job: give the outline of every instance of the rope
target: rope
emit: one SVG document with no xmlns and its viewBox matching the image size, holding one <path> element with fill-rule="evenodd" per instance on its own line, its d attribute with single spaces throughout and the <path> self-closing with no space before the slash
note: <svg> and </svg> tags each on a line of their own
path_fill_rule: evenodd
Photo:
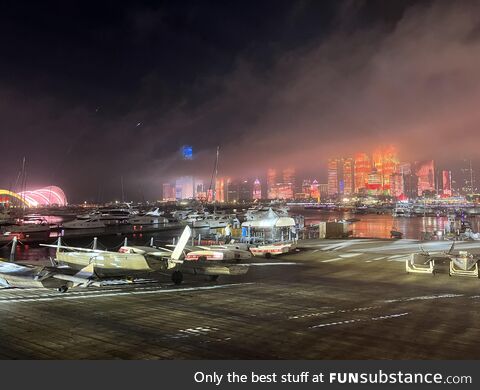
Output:
<svg viewBox="0 0 480 390">
<path fill-rule="evenodd" d="M 105 247 L 106 250 L 113 251 L 120 249 L 124 244 L 124 242 L 123 240 L 120 244 L 114 247 L 110 248 L 110 249 Z"/>
</svg>

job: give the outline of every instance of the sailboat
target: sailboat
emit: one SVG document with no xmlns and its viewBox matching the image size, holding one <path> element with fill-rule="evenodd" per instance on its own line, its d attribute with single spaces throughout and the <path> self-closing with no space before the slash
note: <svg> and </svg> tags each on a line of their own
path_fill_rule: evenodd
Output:
<svg viewBox="0 0 480 390">
<path fill-rule="evenodd" d="M 212 199 L 214 207 L 214 211 L 213 214 L 207 214 L 202 218 L 195 219 L 192 224 L 194 228 L 207 228 L 212 229 L 223 228 L 230 224 L 235 217 L 235 215 L 231 215 L 221 214 L 217 213 L 216 206 L 217 196 L 216 189 L 216 185 L 218 173 L 219 151 L 220 147 L 217 146 L 215 163 L 210 188 L 211 191 L 213 186 Z"/>
<path fill-rule="evenodd" d="M 20 179 L 21 182 L 20 185 L 20 193 L 22 197 L 23 205 L 21 217 L 16 219 L 14 224 L 12 224 L 4 228 L 3 232 L 5 236 L 6 235 L 17 233 L 27 233 L 48 232 L 50 231 L 50 227 L 48 223 L 45 219 L 30 219 L 25 217 L 25 208 L 26 204 L 25 197 L 27 176 L 26 171 L 26 159 L 27 158 L 23 157 L 22 164 L 22 168 L 17 177 L 17 182 L 16 180 L 15 187 L 16 187 Z"/>
</svg>

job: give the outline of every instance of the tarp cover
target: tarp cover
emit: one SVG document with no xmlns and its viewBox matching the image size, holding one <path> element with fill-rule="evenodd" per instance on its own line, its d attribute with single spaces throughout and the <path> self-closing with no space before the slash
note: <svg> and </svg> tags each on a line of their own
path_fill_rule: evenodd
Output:
<svg viewBox="0 0 480 390">
<path fill-rule="evenodd" d="M 286 227 L 295 226 L 295 220 L 290 217 L 280 217 L 274 218 L 265 219 L 250 221 L 246 221 L 242 223 L 242 227 L 263 228 Z"/>
</svg>

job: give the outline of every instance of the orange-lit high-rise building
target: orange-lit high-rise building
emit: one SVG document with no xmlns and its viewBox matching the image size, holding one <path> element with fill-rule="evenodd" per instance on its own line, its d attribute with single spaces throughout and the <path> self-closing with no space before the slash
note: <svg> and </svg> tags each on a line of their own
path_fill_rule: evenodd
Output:
<svg viewBox="0 0 480 390">
<path fill-rule="evenodd" d="M 226 195 L 228 192 L 228 187 L 229 179 L 227 178 L 219 178 L 216 180 L 215 189 L 215 201 L 220 203 L 224 203 L 227 199 Z"/>
<path fill-rule="evenodd" d="M 368 176 L 371 172 L 372 169 L 370 157 L 365 153 L 358 153 L 355 155 L 354 168 L 354 172 L 355 192 L 360 192 L 364 191 L 367 187 L 368 181 Z"/>
<path fill-rule="evenodd" d="M 381 185 L 380 192 L 387 195 L 391 195 L 391 190 L 390 179 L 393 174 L 397 173 L 399 165 L 399 161 L 396 149 L 392 145 L 387 147 L 381 148 L 376 149 L 373 154 L 372 164 L 381 179 Z"/>
<path fill-rule="evenodd" d="M 451 171 L 447 170 L 443 170 L 442 173 L 442 185 L 443 183 L 442 189 L 442 193 L 444 197 L 448 197 L 452 196 L 452 182 Z"/>
<path fill-rule="evenodd" d="M 342 160 L 343 170 L 343 194 L 346 195 L 351 195 L 353 194 L 355 190 L 354 183 L 354 160 L 351 158 L 346 158 Z"/>
<path fill-rule="evenodd" d="M 336 159 L 329 159 L 328 162 L 328 196 L 334 196 L 339 194 L 339 166 L 340 160 Z"/>
<path fill-rule="evenodd" d="M 311 183 L 310 197 L 315 200 L 320 201 L 320 193 L 319 184 L 317 180 L 313 180 L 312 185 Z"/>
<path fill-rule="evenodd" d="M 368 180 L 367 189 L 369 194 L 372 195 L 380 195 L 382 190 L 382 179 L 380 174 L 375 167 L 374 167 L 371 172 L 368 176 Z"/>
<path fill-rule="evenodd" d="M 415 173 L 418 179 L 418 196 L 421 196 L 427 193 L 435 193 L 435 183 L 434 164 L 434 160 L 426 160 L 428 161 L 416 162 L 415 165 Z"/>
<path fill-rule="evenodd" d="M 252 198 L 255 200 L 260 200 L 262 197 L 261 184 L 258 178 L 254 181 L 253 186 L 253 191 Z"/>
<path fill-rule="evenodd" d="M 273 199 L 277 198 L 276 188 L 277 180 L 277 173 L 275 169 L 268 169 L 267 174 L 267 198 L 269 199 Z"/>
<path fill-rule="evenodd" d="M 296 180 L 295 179 L 295 169 L 293 168 L 288 168 L 283 170 L 283 184 L 286 191 L 283 198 L 286 199 L 293 199 L 294 197 Z"/>
<path fill-rule="evenodd" d="M 393 197 L 400 198 L 404 197 L 404 179 L 403 174 L 399 173 L 395 173 L 390 176 L 390 195 Z"/>
<path fill-rule="evenodd" d="M 349 195 L 353 194 L 355 189 L 354 180 L 354 160 L 351 158 L 343 158 L 339 159 L 328 159 L 328 195 L 331 197 L 341 195 Z"/>
</svg>

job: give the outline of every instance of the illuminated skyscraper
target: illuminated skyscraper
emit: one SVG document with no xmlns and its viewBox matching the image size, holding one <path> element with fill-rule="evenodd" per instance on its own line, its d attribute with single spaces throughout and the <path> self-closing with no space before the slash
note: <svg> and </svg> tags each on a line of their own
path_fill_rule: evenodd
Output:
<svg viewBox="0 0 480 390">
<path fill-rule="evenodd" d="M 372 167 L 371 162 L 369 156 L 365 153 L 357 153 L 355 156 L 354 168 L 354 172 L 355 192 L 360 192 L 366 189 L 368 182 L 368 176 L 371 172 Z"/>
<path fill-rule="evenodd" d="M 311 183 L 310 198 L 320 201 L 320 186 L 317 180 L 313 180 L 312 185 Z"/>
<path fill-rule="evenodd" d="M 276 199 L 277 197 L 276 187 L 277 181 L 277 173 L 275 169 L 268 169 L 267 174 L 267 198 L 270 199 Z"/>
<path fill-rule="evenodd" d="M 195 191 L 194 178 L 191 176 L 185 176 L 176 179 L 175 188 L 176 195 L 176 199 L 193 199 L 195 196 Z"/>
<path fill-rule="evenodd" d="M 464 195 L 468 195 L 473 194 L 479 192 L 476 184 L 476 180 L 475 171 L 473 168 L 472 161 L 467 159 L 465 159 L 459 172 L 455 176 L 455 180 L 457 183 L 457 188 L 460 193 Z"/>
<path fill-rule="evenodd" d="M 329 159 L 328 162 L 328 196 L 335 196 L 339 194 L 339 160 L 337 159 Z"/>
<path fill-rule="evenodd" d="M 442 192 L 444 197 L 448 197 L 452 196 L 452 184 L 451 171 L 447 170 L 443 170 L 442 173 Z"/>
<path fill-rule="evenodd" d="M 302 185 L 302 193 L 310 195 L 311 187 L 312 183 L 310 179 L 304 179 Z"/>
<path fill-rule="evenodd" d="M 349 195 L 353 194 L 355 188 L 354 183 L 354 160 L 351 158 L 343 158 L 339 159 L 328 159 L 328 196 Z"/>
<path fill-rule="evenodd" d="M 219 203 L 222 203 L 230 201 L 227 197 L 229 184 L 230 183 L 230 179 L 226 178 L 217 178 L 215 186 L 215 201 Z"/>
<path fill-rule="evenodd" d="M 295 169 L 291 168 L 288 168 L 283 170 L 283 183 L 285 190 L 283 199 L 293 199 L 294 197 L 296 180 L 295 179 Z"/>
<path fill-rule="evenodd" d="M 262 197 L 261 184 L 258 178 L 254 181 L 253 185 L 253 189 L 252 198 L 255 200 L 260 200 Z"/>
<path fill-rule="evenodd" d="M 174 185 L 170 183 L 164 183 L 163 186 L 163 194 L 162 199 L 165 201 L 174 201 L 176 200 L 176 196 L 175 185 Z"/>
<path fill-rule="evenodd" d="M 329 190 L 328 192 L 329 187 L 328 183 L 319 183 L 318 186 L 320 195 L 320 199 L 323 200 L 327 199 L 329 195 Z"/>
<path fill-rule="evenodd" d="M 390 176 L 390 195 L 397 198 L 400 198 L 405 195 L 404 192 L 404 185 L 403 174 L 397 173 L 395 173 Z"/>
<path fill-rule="evenodd" d="M 412 173 L 411 164 L 410 162 L 401 162 L 399 165 L 398 169 L 398 173 L 400 173 L 404 175 L 409 175 Z"/>
<path fill-rule="evenodd" d="M 376 168 L 373 168 L 371 173 L 369 174 L 368 179 L 367 189 L 369 194 L 372 195 L 377 195 L 381 194 L 382 190 L 382 177 Z"/>
<path fill-rule="evenodd" d="M 426 160 L 428 161 L 416 162 L 415 165 L 415 173 L 418 179 L 418 195 L 421 196 L 426 192 L 435 193 L 435 185 L 434 164 L 434 160 Z"/>
<path fill-rule="evenodd" d="M 353 194 L 355 190 L 354 185 L 354 160 L 351 158 L 346 158 L 342 160 L 343 176 L 343 194 L 345 195 L 349 195 Z"/>
<path fill-rule="evenodd" d="M 381 179 L 381 185 L 380 192 L 387 195 L 390 195 L 390 181 L 391 175 L 398 172 L 399 161 L 396 149 L 392 145 L 387 147 L 377 149 L 373 154 L 373 166 L 376 170 Z"/>
</svg>

